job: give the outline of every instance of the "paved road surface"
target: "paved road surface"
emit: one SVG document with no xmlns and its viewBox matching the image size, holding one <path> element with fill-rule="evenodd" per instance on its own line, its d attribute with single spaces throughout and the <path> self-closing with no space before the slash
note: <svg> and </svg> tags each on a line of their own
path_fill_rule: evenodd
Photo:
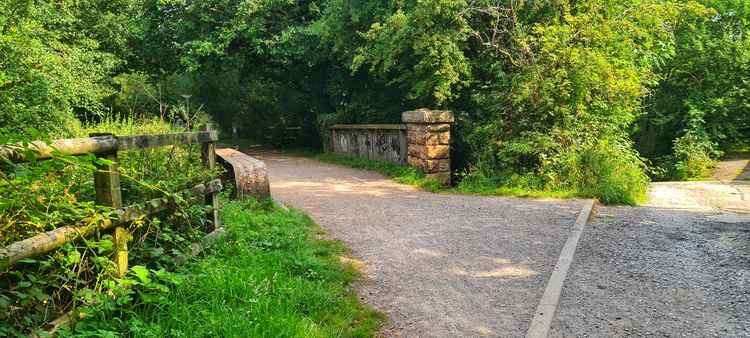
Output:
<svg viewBox="0 0 750 338">
<path fill-rule="evenodd" d="M 264 159 L 269 168 L 272 192 L 275 198 L 307 212 L 334 238 L 342 240 L 353 250 L 352 256 L 364 262 L 364 281 L 360 287 L 360 293 L 368 303 L 386 312 L 390 318 L 382 333 L 387 336 L 418 337 L 520 337 L 524 336 L 553 267 L 583 202 L 578 200 L 556 201 L 433 194 L 395 183 L 377 174 L 318 162 L 308 158 L 266 153 L 255 156 Z"/>
</svg>

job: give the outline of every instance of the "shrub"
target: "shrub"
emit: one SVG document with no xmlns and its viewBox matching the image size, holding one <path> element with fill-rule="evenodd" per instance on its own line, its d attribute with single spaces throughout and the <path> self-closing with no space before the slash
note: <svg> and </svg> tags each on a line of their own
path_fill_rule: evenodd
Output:
<svg viewBox="0 0 750 338">
<path fill-rule="evenodd" d="M 716 165 L 715 159 L 721 154 L 716 150 L 714 144 L 706 137 L 702 137 L 699 133 L 689 132 L 674 141 L 673 148 L 673 156 L 674 166 L 672 178 L 678 180 L 695 180 L 705 178 L 711 176 Z"/>
<path fill-rule="evenodd" d="M 107 286 L 115 277 L 114 251 L 112 235 L 102 233 L 83 240 L 68 243 L 50 254 L 21 261 L 9 269 L 0 268 L 0 336 L 20 336 L 55 318 L 70 308 L 91 303 L 93 295 L 107 291 Z M 0 246 L 63 226 L 94 225 L 104 220 L 111 209 L 94 205 L 93 174 L 97 160 L 93 155 L 74 157 L 58 157 L 45 161 L 33 161 L 22 164 L 0 163 Z M 202 168 L 199 147 L 193 145 L 188 147 L 169 147 L 123 152 L 119 153 L 124 204 L 128 205 L 157 197 L 162 197 L 195 184 L 214 174 Z M 141 264 L 153 270 L 173 266 L 174 258 L 204 233 L 205 210 L 202 205 L 184 205 L 179 202 L 179 212 L 139 220 L 127 227 L 134 239 L 129 245 L 131 264 Z M 110 132 L 122 135 L 138 133 L 159 133 L 181 130 L 158 120 L 141 120 L 109 117 L 97 125 L 78 125 L 65 132 L 84 137 L 90 132 Z"/>
<path fill-rule="evenodd" d="M 594 197 L 606 204 L 623 204 L 634 205 L 645 200 L 649 180 L 644 170 L 645 164 L 630 146 L 617 142 L 604 140 L 588 145 L 575 147 L 561 154 L 561 159 L 557 169 L 558 183 L 561 187 L 574 190 L 581 196 Z"/>
</svg>

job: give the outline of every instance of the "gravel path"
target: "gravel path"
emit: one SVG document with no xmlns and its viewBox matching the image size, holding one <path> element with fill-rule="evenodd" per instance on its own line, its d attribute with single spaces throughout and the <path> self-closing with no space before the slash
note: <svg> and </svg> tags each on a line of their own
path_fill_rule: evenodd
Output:
<svg viewBox="0 0 750 338">
<path fill-rule="evenodd" d="M 748 159 L 747 154 L 742 158 L 727 159 L 719 162 L 712 179 L 720 181 L 740 181 L 744 180 L 746 181 L 750 180 L 750 159 Z"/>
<path fill-rule="evenodd" d="M 524 335 L 569 231 L 584 201 L 540 200 L 433 194 L 395 183 L 377 174 L 318 162 L 312 159 L 271 153 L 252 154 L 264 160 L 269 168 L 273 196 L 291 206 L 304 210 L 334 238 L 344 241 L 352 250 L 352 257 L 362 262 L 365 277 L 359 291 L 365 301 L 386 312 L 390 319 L 381 333 L 386 336 L 407 337 L 470 337 L 484 336 L 520 337 Z"/>
<path fill-rule="evenodd" d="M 626 336 L 687 337 L 750 337 L 750 200 L 750 184 L 724 184 L 716 182 L 691 182 L 687 183 L 660 183 L 652 185 L 650 202 L 642 207 L 598 207 L 596 216 L 585 230 L 562 294 L 557 319 L 553 324 L 551 337 L 595 337 Z"/>
</svg>

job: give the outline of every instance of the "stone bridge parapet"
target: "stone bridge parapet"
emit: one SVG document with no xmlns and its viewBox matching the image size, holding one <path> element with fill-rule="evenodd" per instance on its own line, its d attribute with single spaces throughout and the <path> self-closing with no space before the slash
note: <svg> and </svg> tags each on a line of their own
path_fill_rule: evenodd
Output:
<svg viewBox="0 0 750 338">
<path fill-rule="evenodd" d="M 402 124 L 370 124 L 348 125 L 335 125 L 331 127 L 331 151 L 352 156 L 384 161 L 413 166 L 424 173 L 430 178 L 447 185 L 451 183 L 451 162 L 450 158 L 451 126 L 454 122 L 454 115 L 449 111 L 420 109 L 402 113 Z"/>
</svg>

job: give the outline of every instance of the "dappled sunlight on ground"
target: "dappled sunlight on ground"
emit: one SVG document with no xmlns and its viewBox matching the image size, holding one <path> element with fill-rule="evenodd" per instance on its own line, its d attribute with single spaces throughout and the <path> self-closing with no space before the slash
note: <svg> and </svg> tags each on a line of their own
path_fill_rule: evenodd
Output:
<svg viewBox="0 0 750 338">
<path fill-rule="evenodd" d="M 538 272 L 529 269 L 527 265 L 523 264 L 513 264 L 511 259 L 481 256 L 474 258 L 464 259 L 458 256 L 452 256 L 434 249 L 419 248 L 411 251 L 418 258 L 424 259 L 433 258 L 440 258 L 442 265 L 448 264 L 451 266 L 445 271 L 451 275 L 464 277 L 485 278 L 527 278 L 537 276 Z"/>
<path fill-rule="evenodd" d="M 460 276 L 466 276 L 478 278 L 526 278 L 538 275 L 538 273 L 527 268 L 527 267 L 518 265 L 520 266 L 508 266 L 488 271 L 468 271 L 459 267 L 453 267 L 448 271 L 452 274 Z"/>
<path fill-rule="evenodd" d="M 470 196 L 455 194 L 435 194 L 395 182 L 377 173 L 324 163 L 308 158 L 274 154 L 260 154 L 268 166 L 273 196 L 288 205 L 303 210 L 327 231 L 326 237 L 341 240 L 352 250 L 350 256 L 339 259 L 363 273 L 359 294 L 369 303 L 386 312 L 389 319 L 382 332 L 384 336 L 476 337 L 523 336 L 567 235 L 582 205 L 581 200 L 525 199 L 491 196 Z"/>
<path fill-rule="evenodd" d="M 420 248 L 421 249 L 416 249 L 412 251 L 412 253 L 423 256 L 434 257 L 441 257 L 446 256 L 446 254 L 438 251 L 428 249 Z"/>
<path fill-rule="evenodd" d="M 375 197 L 386 197 L 393 194 L 395 190 L 396 192 L 406 191 L 415 191 L 415 189 L 405 185 L 394 185 L 388 180 L 384 179 L 381 181 L 364 181 L 360 182 L 347 180 L 326 179 L 320 182 L 298 181 L 287 181 L 275 184 L 275 187 L 282 189 L 304 189 L 307 191 L 318 193 L 335 194 L 346 193 L 350 194 L 367 195 Z"/>
<path fill-rule="evenodd" d="M 750 159 L 747 158 L 750 154 L 744 154 L 743 158 L 728 159 L 719 162 L 718 166 L 711 179 L 722 181 L 737 181 L 750 180 Z"/>
<path fill-rule="evenodd" d="M 645 206 L 658 208 L 704 212 L 723 212 L 750 213 L 750 182 L 657 182 L 651 184 L 649 191 L 649 199 Z"/>
</svg>

